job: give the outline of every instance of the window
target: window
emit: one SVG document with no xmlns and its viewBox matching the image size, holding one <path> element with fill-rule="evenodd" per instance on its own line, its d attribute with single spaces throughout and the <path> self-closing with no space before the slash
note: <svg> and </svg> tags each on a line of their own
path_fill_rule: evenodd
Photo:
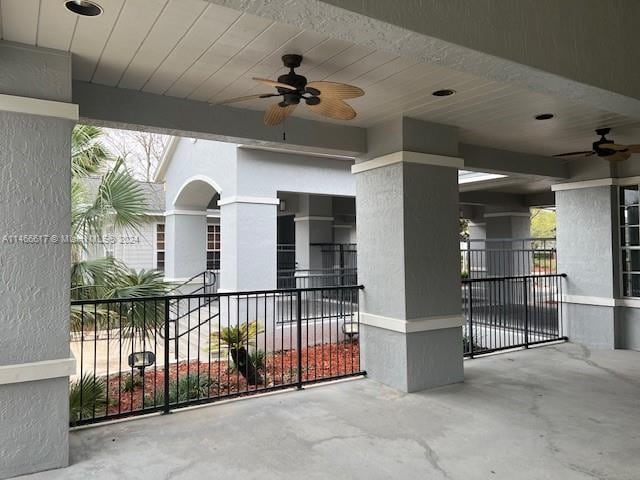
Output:
<svg viewBox="0 0 640 480">
<path fill-rule="evenodd" d="M 623 295 L 629 297 L 640 297 L 640 194 L 638 185 L 620 187 L 619 195 L 620 213 L 620 232 L 622 273 Z"/>
<path fill-rule="evenodd" d="M 220 270 L 220 225 L 214 224 L 207 224 L 207 245 L 206 250 L 207 270 Z"/>
<path fill-rule="evenodd" d="M 165 224 L 156 224 L 156 269 L 160 271 L 164 271 L 165 265 Z"/>
</svg>

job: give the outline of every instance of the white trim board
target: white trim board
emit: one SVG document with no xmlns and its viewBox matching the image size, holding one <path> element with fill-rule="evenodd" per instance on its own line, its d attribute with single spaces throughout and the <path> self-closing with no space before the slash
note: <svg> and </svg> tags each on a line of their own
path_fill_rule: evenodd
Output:
<svg viewBox="0 0 640 480">
<path fill-rule="evenodd" d="M 355 174 L 374 169 L 388 166 L 400 163 L 411 163 L 425 165 L 437 166 L 455 168 L 459 169 L 464 167 L 464 159 L 457 157 L 447 156 L 408 151 L 399 151 L 356 164 L 351 167 L 351 172 Z"/>
<path fill-rule="evenodd" d="M 0 385 L 28 382 L 69 376 L 75 374 L 76 362 L 75 358 L 67 358 L 63 359 L 50 360 L 19 364 L 0 366 Z"/>
<path fill-rule="evenodd" d="M 634 177 L 616 178 L 606 178 L 559 184 L 553 185 L 551 186 L 552 191 L 560 191 L 607 186 L 620 186 L 640 184 L 640 176 L 632 176 Z"/>
<path fill-rule="evenodd" d="M 230 196 L 222 199 L 218 201 L 218 206 L 222 206 L 235 203 L 260 204 L 275 205 L 279 205 L 280 201 L 278 198 L 266 197 L 242 196 Z"/>
<path fill-rule="evenodd" d="M 205 216 L 208 214 L 207 211 L 189 210 L 183 210 L 177 209 L 175 210 L 170 210 L 166 211 L 163 215 L 166 217 L 172 215 L 184 215 L 201 216 Z"/>
<path fill-rule="evenodd" d="M 79 107 L 77 104 L 62 102 L 46 100 L 34 98 L 0 94 L 0 111 L 19 113 L 72 120 L 76 123 L 79 119 Z"/>
<path fill-rule="evenodd" d="M 431 317 L 425 317 L 408 320 L 382 316 L 361 312 L 359 316 L 360 323 L 366 325 L 402 333 L 411 333 L 451 328 L 460 327 L 466 322 L 462 315 L 437 316 Z"/>
<path fill-rule="evenodd" d="M 334 217 L 324 216 L 306 216 L 302 217 L 296 217 L 294 218 L 294 222 L 305 221 L 334 221 Z"/>
<path fill-rule="evenodd" d="M 640 299 L 634 298 L 623 298 L 601 297 L 590 296 L 572 295 L 563 295 L 562 299 L 564 303 L 598 306 L 615 307 L 640 308 Z"/>
</svg>

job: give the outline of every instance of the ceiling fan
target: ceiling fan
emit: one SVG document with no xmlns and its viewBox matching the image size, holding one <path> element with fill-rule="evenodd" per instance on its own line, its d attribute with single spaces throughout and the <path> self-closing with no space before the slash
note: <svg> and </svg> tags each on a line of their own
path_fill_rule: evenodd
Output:
<svg viewBox="0 0 640 480">
<path fill-rule="evenodd" d="M 307 82 L 306 77 L 297 74 L 294 70 L 300 66 L 303 59 L 302 55 L 288 54 L 282 57 L 283 65 L 290 69 L 289 73 L 279 76 L 277 81 L 261 78 L 252 78 L 256 81 L 275 88 L 278 93 L 266 93 L 237 97 L 221 102 L 223 104 L 273 97 L 283 97 L 279 102 L 271 105 L 265 112 L 264 123 L 269 126 L 278 125 L 291 115 L 297 106 L 303 102 L 315 113 L 337 120 L 352 120 L 356 115 L 356 111 L 343 100 L 363 96 L 365 92 L 358 87 L 342 83 L 325 81 L 317 81 Z"/>
<path fill-rule="evenodd" d="M 571 152 L 555 155 L 553 157 L 564 157 L 580 155 L 587 157 L 595 155 L 611 162 L 615 162 L 627 160 L 633 153 L 640 153 L 640 144 L 630 145 L 621 145 L 615 144 L 613 140 L 607 139 L 606 135 L 610 134 L 611 128 L 601 128 L 596 130 L 596 132 L 601 138 L 592 144 L 592 150 L 586 151 Z"/>
</svg>

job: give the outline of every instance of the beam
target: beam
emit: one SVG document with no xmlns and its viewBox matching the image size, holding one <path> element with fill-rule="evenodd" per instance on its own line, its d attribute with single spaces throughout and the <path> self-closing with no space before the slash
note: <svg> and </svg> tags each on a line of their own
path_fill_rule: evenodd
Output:
<svg viewBox="0 0 640 480">
<path fill-rule="evenodd" d="M 110 87 L 78 81 L 73 81 L 73 102 L 79 104 L 81 122 L 116 128 L 152 131 L 165 134 L 196 137 L 228 142 L 282 148 L 288 146 L 313 152 L 352 156 L 364 152 L 366 148 L 366 130 L 361 128 L 295 118 L 288 119 L 285 125 L 277 128 L 265 126 L 262 119 L 263 112 L 222 106 L 212 106 L 206 103 L 135 91 Z M 283 141 L 283 131 L 286 131 L 286 141 Z"/>
<path fill-rule="evenodd" d="M 456 0 L 423 0 L 419 2 L 336 0 L 208 0 L 214 3 L 351 42 L 396 54 L 420 62 L 435 64 L 495 81 L 514 84 L 532 91 L 551 95 L 634 118 L 640 118 L 640 63 L 629 59 L 637 58 L 636 22 L 640 15 L 640 3 L 635 0 L 609 0 L 604 16 L 600 3 L 577 0 Z M 594 31 L 607 32 L 606 36 L 594 35 Z"/>
<path fill-rule="evenodd" d="M 462 206 L 489 205 L 493 205 L 535 207 L 555 206 L 555 194 L 550 190 L 541 192 L 529 194 L 519 194 L 491 191 L 482 191 L 460 192 L 459 197 L 459 201 Z"/>
<path fill-rule="evenodd" d="M 459 144 L 459 154 L 464 160 L 465 164 L 464 169 L 468 170 L 502 174 L 514 174 L 531 175 L 539 177 L 559 179 L 565 179 L 571 177 L 565 161 L 554 158 L 508 151 L 468 144 Z"/>
</svg>

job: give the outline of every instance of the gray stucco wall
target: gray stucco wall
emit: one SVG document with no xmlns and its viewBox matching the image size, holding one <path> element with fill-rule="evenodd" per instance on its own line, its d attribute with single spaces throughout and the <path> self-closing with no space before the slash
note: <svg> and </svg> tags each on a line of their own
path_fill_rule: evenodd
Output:
<svg viewBox="0 0 640 480">
<path fill-rule="evenodd" d="M 406 312 L 406 318 L 414 318 L 424 316 L 426 311 L 431 316 L 460 313 L 459 231 L 457 169 L 441 167 L 429 167 L 409 163 L 404 165 L 403 179 L 404 185 L 404 249 Z"/>
<path fill-rule="evenodd" d="M 73 122 L 66 120 L 0 112 L 0 235 L 68 235 L 70 231 L 70 139 Z M 0 365 L 10 365 L 48 360 L 69 358 L 69 301 L 70 249 L 68 244 L 30 244 L 18 241 L 14 243 L 2 241 L 0 245 L 0 322 Z M 68 459 L 68 377 L 0 386 L 0 478 L 67 465 Z M 59 101 L 70 101 L 71 55 L 45 50 L 0 44 L 0 92 Z"/>
<path fill-rule="evenodd" d="M 565 293 L 569 295 L 595 296 L 611 298 L 615 296 L 613 279 L 615 257 L 613 236 L 615 227 L 613 223 L 615 205 L 614 198 L 615 192 L 612 187 L 600 187 L 561 191 L 556 192 L 557 218 L 557 242 L 558 272 L 568 274 Z"/>
<path fill-rule="evenodd" d="M 361 335 L 363 369 L 372 373 L 372 378 L 405 392 L 415 392 L 443 385 L 462 382 L 464 378 L 462 356 L 461 327 L 406 334 L 366 325 L 361 325 Z"/>
<path fill-rule="evenodd" d="M 639 350 L 640 352 L 640 309 L 634 308 L 618 307 L 616 310 L 616 334 L 615 343 L 616 348 Z"/>
</svg>

